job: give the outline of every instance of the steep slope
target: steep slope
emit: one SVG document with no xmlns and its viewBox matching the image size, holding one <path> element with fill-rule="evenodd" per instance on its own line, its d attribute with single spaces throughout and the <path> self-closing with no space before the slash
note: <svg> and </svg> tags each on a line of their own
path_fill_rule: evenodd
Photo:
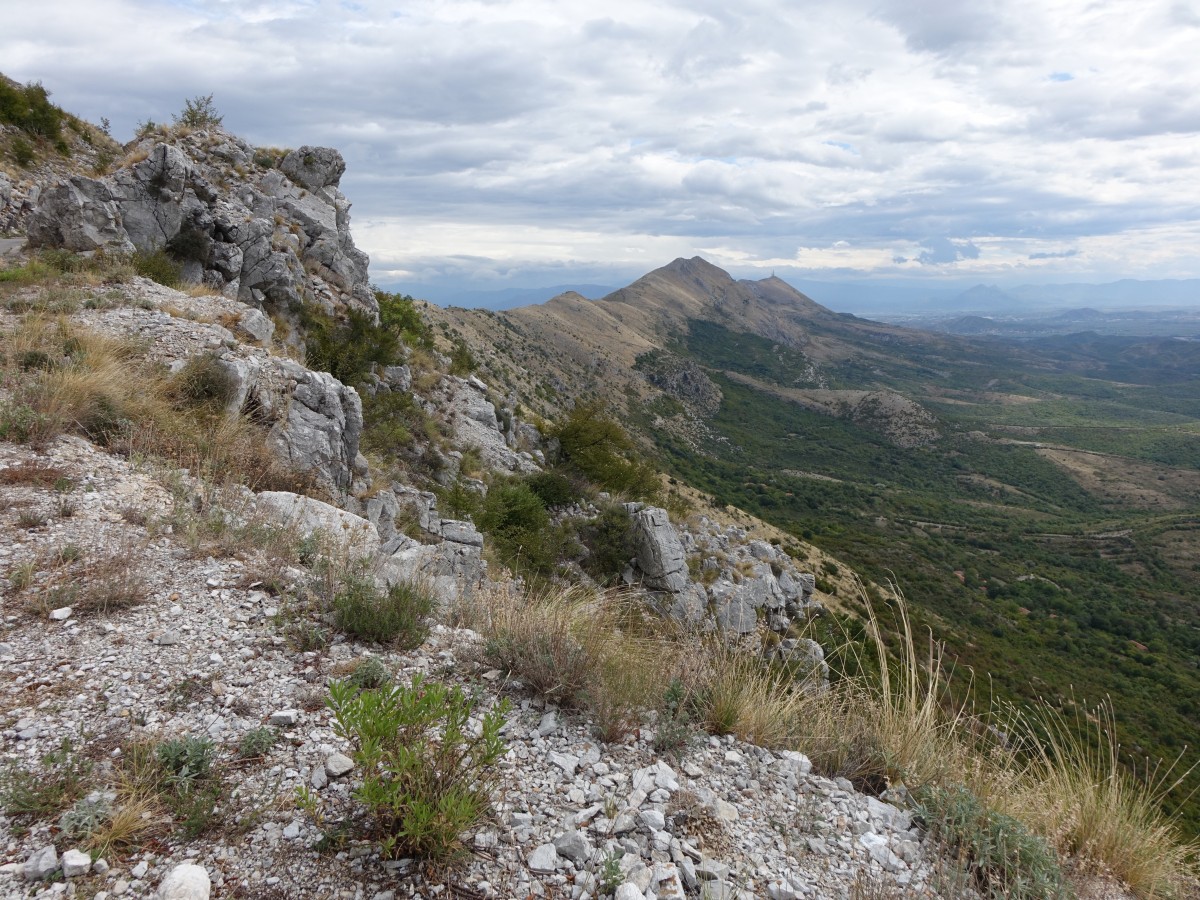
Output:
<svg viewBox="0 0 1200 900">
<path fill-rule="evenodd" d="M 447 330 L 475 346 L 490 379 L 522 408 L 551 415 L 577 399 L 603 399 L 619 412 L 670 474 L 723 502 L 746 510 L 846 561 L 878 584 L 894 579 L 962 665 L 991 675 L 990 688 L 1006 699 L 1050 696 L 1069 709 L 1073 694 L 1113 697 L 1124 745 L 1169 758 L 1200 728 L 1200 710 L 1187 698 L 1200 687 L 1194 663 L 1200 625 L 1194 582 L 1200 502 L 1194 477 L 1200 461 L 1200 361 L 1194 340 L 1084 335 L 1019 342 L 928 333 L 832 313 L 777 279 L 739 282 L 702 260 L 677 260 L 597 302 L 570 297 L 502 314 L 430 310 Z M 1182 796 L 1192 828 L 1200 824 L 1196 805 Z"/>
</svg>

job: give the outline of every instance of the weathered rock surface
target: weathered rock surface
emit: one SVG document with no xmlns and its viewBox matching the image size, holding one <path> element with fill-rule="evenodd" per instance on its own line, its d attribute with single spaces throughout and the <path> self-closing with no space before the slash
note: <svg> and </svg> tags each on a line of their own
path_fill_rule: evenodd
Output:
<svg viewBox="0 0 1200 900">
<path fill-rule="evenodd" d="M 461 445 L 478 450 L 484 466 L 495 471 L 529 474 L 540 468 L 530 452 L 512 449 L 508 433 L 501 426 L 494 404 L 488 399 L 486 386 L 476 378 L 463 379 L 449 376 L 444 379 L 436 399 L 440 406 L 446 409 L 457 440 Z"/>
<path fill-rule="evenodd" d="M 283 491 L 267 491 L 257 495 L 257 510 L 287 527 L 294 528 L 303 536 L 314 535 L 327 542 L 335 553 L 355 557 L 373 557 L 379 551 L 381 542 L 374 526 L 367 520 L 314 498 Z"/>
<path fill-rule="evenodd" d="M 184 863 L 173 868 L 160 885 L 157 895 L 158 900 L 209 900 L 211 889 L 211 880 L 206 870 L 201 866 L 189 863 Z"/>
<path fill-rule="evenodd" d="M 682 543 L 665 509 L 648 507 L 635 512 L 633 518 L 633 538 L 637 556 L 637 565 L 645 585 L 652 589 L 676 593 L 684 590 L 688 582 L 686 557 Z"/>
<path fill-rule="evenodd" d="M 250 145 L 219 129 L 183 134 L 149 136 L 131 148 L 131 158 L 144 157 L 102 179 L 75 175 L 42 189 L 27 225 L 29 244 L 83 251 L 105 249 L 119 252 L 169 250 L 189 261 L 184 273 L 252 306 L 270 304 L 287 310 L 306 300 L 359 308 L 374 314 L 377 308 L 367 280 L 368 256 L 355 247 L 349 231 L 349 203 L 337 188 L 346 164 L 336 149 L 303 147 L 286 155 L 277 169 Z"/>
</svg>

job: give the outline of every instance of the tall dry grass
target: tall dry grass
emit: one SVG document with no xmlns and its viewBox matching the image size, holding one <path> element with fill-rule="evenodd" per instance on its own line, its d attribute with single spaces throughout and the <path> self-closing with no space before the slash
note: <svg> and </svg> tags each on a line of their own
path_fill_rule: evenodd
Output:
<svg viewBox="0 0 1200 900">
<path fill-rule="evenodd" d="M 265 430 L 242 415 L 224 408 L 232 388 L 213 358 L 202 357 L 191 360 L 179 373 L 171 374 L 148 358 L 144 346 L 135 341 L 100 334 L 71 323 L 67 318 L 31 314 L 22 318 L 12 332 L 0 337 L 5 381 L 13 386 L 12 395 L 5 405 L 7 417 L 23 424 L 12 436 L 42 445 L 64 433 L 78 433 L 121 453 L 159 457 L 201 476 L 266 489 L 313 491 L 310 481 L 281 464 L 267 447 Z"/>
<path fill-rule="evenodd" d="M 914 794 L 933 789 L 969 792 L 985 810 L 1011 817 L 1049 842 L 1078 871 L 1103 871 L 1125 882 L 1139 898 L 1176 896 L 1198 876 L 1197 843 L 1181 838 L 1174 822 L 1161 811 L 1161 800 L 1193 771 L 1167 767 L 1138 778 L 1120 764 L 1112 727 L 1072 728 L 1045 705 L 1015 716 L 991 708 L 978 713 L 951 693 L 952 678 L 940 644 L 929 634 L 918 636 L 899 592 L 888 623 L 863 592 L 867 613 L 865 646 L 854 648 L 856 676 L 837 677 L 826 687 L 794 681 L 786 670 L 709 636 L 688 632 L 668 623 L 648 622 L 629 612 L 629 598 L 571 589 L 523 597 L 499 591 L 477 606 L 468 619 L 485 637 L 485 656 L 548 697 L 594 714 L 601 709 L 614 734 L 625 733 L 654 706 L 675 678 L 685 683 L 699 725 L 713 733 L 729 733 L 765 747 L 804 751 L 823 775 L 848 777 L 858 788 L 876 793 L 902 784 Z"/>
<path fill-rule="evenodd" d="M 1014 791 L 1006 797 L 1010 812 L 1047 836 L 1063 854 L 1074 858 L 1080 870 L 1115 875 L 1139 897 L 1151 898 L 1188 895 L 1200 870 L 1200 842 L 1183 836 L 1175 816 L 1163 814 L 1163 799 L 1190 780 L 1198 764 L 1183 765 L 1182 754 L 1172 762 L 1147 763 L 1137 772 L 1121 762 L 1113 708 L 1107 701 L 1090 710 L 1076 706 L 1076 715 L 1069 717 L 1044 702 L 1016 719 L 1021 740 L 1032 752 Z"/>
</svg>

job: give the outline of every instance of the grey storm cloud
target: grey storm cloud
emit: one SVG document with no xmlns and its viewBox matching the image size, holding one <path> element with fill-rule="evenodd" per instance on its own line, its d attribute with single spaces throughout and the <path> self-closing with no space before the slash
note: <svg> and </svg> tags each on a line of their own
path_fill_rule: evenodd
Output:
<svg viewBox="0 0 1200 900">
<path fill-rule="evenodd" d="M 743 274 L 787 268 L 918 275 L 922 272 L 1200 276 L 1199 62 L 1200 20 L 1193 6 L 1167 0 L 951 2 L 947 0 L 743 0 L 610 0 L 602 9 L 580 0 L 407 0 L 403 5 L 377 0 L 56 0 L 55 4 L 12 4 L 0 35 L 0 68 L 13 78 L 42 80 L 62 105 L 129 137 L 139 121 L 168 119 L 186 97 L 212 92 L 229 128 L 263 145 L 329 144 L 340 148 L 349 163 L 342 187 L 353 202 L 356 236 L 389 279 L 518 279 L 521 273 L 644 271 L 679 255 L 702 254 Z"/>
<path fill-rule="evenodd" d="M 977 259 L 980 255 L 980 249 L 970 241 L 956 243 L 947 238 L 931 238 L 922 243 L 924 248 L 917 258 L 922 265 L 937 265 L 953 263 L 961 259 Z"/>
</svg>

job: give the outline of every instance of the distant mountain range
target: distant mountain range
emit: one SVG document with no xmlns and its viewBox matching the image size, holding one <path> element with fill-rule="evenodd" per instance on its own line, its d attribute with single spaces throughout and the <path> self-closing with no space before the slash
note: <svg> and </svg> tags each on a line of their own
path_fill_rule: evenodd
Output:
<svg viewBox="0 0 1200 900">
<path fill-rule="evenodd" d="M 979 284 L 973 286 L 862 281 L 823 281 L 800 279 L 780 279 L 830 309 L 924 326 L 934 317 L 967 314 L 994 316 L 1024 315 L 1084 307 L 1106 310 L 1200 308 L 1200 279 L 1143 281 L 1127 279 L 1109 283 L 1032 284 L 1009 287 Z M 412 290 L 418 295 L 441 306 L 501 310 L 541 303 L 569 291 L 594 299 L 613 293 L 616 287 L 590 283 L 566 283 L 544 287 L 517 287 L 493 290 L 463 290 L 439 285 Z M 922 321 L 911 321 L 914 315 Z"/>
</svg>

